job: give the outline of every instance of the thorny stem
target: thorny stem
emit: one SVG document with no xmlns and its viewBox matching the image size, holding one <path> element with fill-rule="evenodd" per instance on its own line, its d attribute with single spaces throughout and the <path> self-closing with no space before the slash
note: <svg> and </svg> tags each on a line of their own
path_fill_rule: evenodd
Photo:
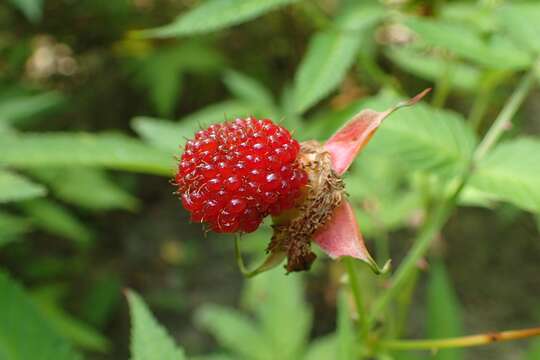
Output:
<svg viewBox="0 0 540 360">
<path fill-rule="evenodd" d="M 426 221 L 423 225 L 418 234 L 410 251 L 407 255 L 391 280 L 391 285 L 375 303 L 370 312 L 368 320 L 368 324 L 370 328 L 374 326 L 375 321 L 383 310 L 389 305 L 391 300 L 396 297 L 407 283 L 410 277 L 416 270 L 417 264 L 426 253 L 437 234 L 447 221 L 457 204 L 458 199 L 470 176 L 474 166 L 468 166 L 464 172 L 457 186 L 450 196 L 445 198 Z M 473 155 L 473 165 L 478 161 L 483 158 L 499 138 L 515 114 L 525 98 L 533 83 L 533 75 L 535 70 L 534 68 L 527 74 L 526 74 L 504 107 Z"/>
<path fill-rule="evenodd" d="M 395 340 L 381 341 L 380 345 L 388 349 L 397 350 L 434 350 L 447 348 L 468 347 L 478 346 L 490 344 L 495 342 L 506 341 L 528 338 L 529 337 L 540 336 L 540 328 L 531 328 L 529 329 L 515 330 L 482 334 L 459 337 L 427 340 Z"/>
<path fill-rule="evenodd" d="M 358 279 L 357 271 L 356 266 L 354 260 L 350 257 L 345 257 L 343 261 L 346 267 L 347 272 L 348 276 L 348 281 L 355 303 L 356 310 L 358 315 L 358 331 L 360 339 L 365 339 L 367 335 L 368 331 L 367 316 L 363 296 L 360 289 Z"/>
</svg>

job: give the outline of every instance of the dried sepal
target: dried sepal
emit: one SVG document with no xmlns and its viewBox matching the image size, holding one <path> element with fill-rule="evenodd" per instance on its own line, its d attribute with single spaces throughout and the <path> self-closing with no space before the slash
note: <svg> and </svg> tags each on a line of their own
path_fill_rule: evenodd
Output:
<svg viewBox="0 0 540 360">
<path fill-rule="evenodd" d="M 379 112 L 368 109 L 363 110 L 352 118 L 344 127 L 339 130 L 324 144 L 324 148 L 330 153 L 334 170 L 338 175 L 342 175 L 350 166 L 360 151 L 369 141 L 375 132 L 383 122 L 383 120 L 396 110 L 402 107 L 413 105 L 422 99 L 431 89 L 427 89 L 414 97 L 393 107 L 383 112 Z"/>
<path fill-rule="evenodd" d="M 377 273 L 383 273 L 389 270 L 390 263 L 388 261 L 382 269 L 378 267 L 366 248 L 363 237 L 361 233 L 352 207 L 348 201 L 344 200 L 334 211 L 332 216 L 327 224 L 326 224 L 314 234 L 314 242 L 318 244 L 324 252 L 334 259 L 345 256 L 349 256 L 364 261 Z"/>
</svg>

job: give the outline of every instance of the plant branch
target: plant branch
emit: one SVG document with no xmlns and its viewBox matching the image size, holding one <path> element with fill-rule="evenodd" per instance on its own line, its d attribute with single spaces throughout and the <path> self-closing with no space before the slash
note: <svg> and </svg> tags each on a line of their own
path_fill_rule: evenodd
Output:
<svg viewBox="0 0 540 360">
<path fill-rule="evenodd" d="M 482 159 L 496 143 L 505 130 L 511 125 L 511 121 L 522 104 L 535 81 L 535 67 L 533 67 L 521 80 L 518 86 L 497 117 L 481 142 L 478 146 L 474 154 L 473 159 L 475 163 Z"/>
<path fill-rule="evenodd" d="M 478 346 L 487 345 L 496 342 L 507 341 L 527 338 L 536 336 L 540 336 L 540 327 L 535 328 L 497 332 L 453 338 L 416 340 L 395 340 L 381 341 L 380 344 L 381 345 L 388 349 L 397 350 L 435 350 L 447 348 L 457 348 Z"/>
<path fill-rule="evenodd" d="M 387 307 L 392 299 L 403 289 L 409 278 L 416 270 L 417 264 L 426 253 L 435 237 L 447 221 L 456 206 L 461 193 L 472 173 L 473 166 L 467 166 L 457 186 L 450 196 L 445 198 L 423 225 L 418 234 L 414 242 L 413 246 L 392 278 L 392 282 L 390 287 L 375 303 L 370 312 L 368 320 L 368 326 L 372 327 L 379 314 Z M 486 136 L 477 148 L 473 155 L 472 164 L 480 160 L 491 148 L 496 142 L 519 108 L 533 84 L 533 79 L 535 68 L 527 73 L 501 111 L 499 115 L 492 125 Z"/>
</svg>

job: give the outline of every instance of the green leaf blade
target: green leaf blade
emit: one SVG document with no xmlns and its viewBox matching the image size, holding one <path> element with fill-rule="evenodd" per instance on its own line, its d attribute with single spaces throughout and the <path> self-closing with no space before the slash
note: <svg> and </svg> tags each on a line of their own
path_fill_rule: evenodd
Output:
<svg viewBox="0 0 540 360">
<path fill-rule="evenodd" d="M 26 200 L 46 195 L 46 189 L 42 186 L 33 182 L 22 176 L 15 173 L 4 170 L 0 170 L 0 204 L 5 203 Z"/>
<path fill-rule="evenodd" d="M 158 28 L 141 31 L 139 34 L 144 37 L 153 37 L 162 38 L 191 35 L 205 33 L 218 30 L 248 21 L 262 15 L 267 12 L 292 3 L 297 0 L 209 0 L 194 9 L 187 12 L 179 16 L 176 20 L 169 24 Z"/>
<path fill-rule="evenodd" d="M 132 324 L 131 343 L 130 347 L 132 360 L 152 360 L 156 359 L 171 360 L 184 360 L 186 358 L 182 349 L 176 346 L 173 340 L 167 333 L 163 327 L 159 325 L 139 295 L 128 289 L 127 296 L 130 308 L 130 313 Z"/>
<path fill-rule="evenodd" d="M 379 7 L 371 7 L 361 6 L 355 8 L 344 16 L 338 19 L 334 28 L 315 34 L 310 42 L 306 53 L 296 73 L 294 87 L 295 109 L 297 113 L 302 113 L 329 94 L 340 84 L 349 68 L 353 64 L 358 50 L 362 41 L 361 32 L 381 19 L 383 14 Z"/>
<path fill-rule="evenodd" d="M 427 304 L 428 318 L 427 329 L 428 337 L 433 339 L 460 336 L 463 332 L 462 315 L 460 305 L 446 270 L 442 262 L 436 262 L 431 265 L 430 274 L 427 291 Z M 463 350 L 459 349 L 446 349 L 438 351 L 434 357 L 437 360 L 459 360 L 463 359 Z"/>
<path fill-rule="evenodd" d="M 470 181 L 471 187 L 491 195 L 500 200 L 508 201 L 519 207 L 529 211 L 540 212 L 540 156 L 540 140 L 536 138 L 522 138 L 504 142 L 496 146 L 492 152 L 480 162 Z"/>
<path fill-rule="evenodd" d="M 0 137 L 0 165 L 11 166 L 21 168 L 29 168 L 59 166 L 92 166 L 170 176 L 174 167 L 173 155 L 148 146 L 138 140 L 116 134 L 63 133 L 49 133 L 27 134 Z"/>
<path fill-rule="evenodd" d="M 0 270 L 0 307 L 3 311 L 0 311 L 0 359 L 25 360 L 29 359 L 38 360 L 73 360 L 81 358 L 64 339 L 59 336 L 47 322 L 38 309 L 18 283 L 13 280 L 4 272 Z M 29 346 L 29 339 L 31 339 L 31 346 Z"/>
</svg>

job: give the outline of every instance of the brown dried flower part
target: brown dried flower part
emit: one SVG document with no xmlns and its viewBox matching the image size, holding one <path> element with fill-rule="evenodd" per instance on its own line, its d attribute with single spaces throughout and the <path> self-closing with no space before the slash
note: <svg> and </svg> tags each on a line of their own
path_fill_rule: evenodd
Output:
<svg viewBox="0 0 540 360">
<path fill-rule="evenodd" d="M 272 253 L 283 252 L 287 254 L 286 270 L 291 272 L 308 270 L 317 256 L 311 250 L 311 243 L 314 233 L 328 222 L 336 208 L 341 204 L 344 194 L 344 184 L 340 176 L 333 170 L 330 153 L 324 149 L 323 145 L 315 141 L 302 142 L 298 161 L 308 175 L 309 180 L 302 197 L 297 203 L 296 207 L 274 218 L 274 223 L 273 227 L 274 233 L 267 250 Z"/>
</svg>

